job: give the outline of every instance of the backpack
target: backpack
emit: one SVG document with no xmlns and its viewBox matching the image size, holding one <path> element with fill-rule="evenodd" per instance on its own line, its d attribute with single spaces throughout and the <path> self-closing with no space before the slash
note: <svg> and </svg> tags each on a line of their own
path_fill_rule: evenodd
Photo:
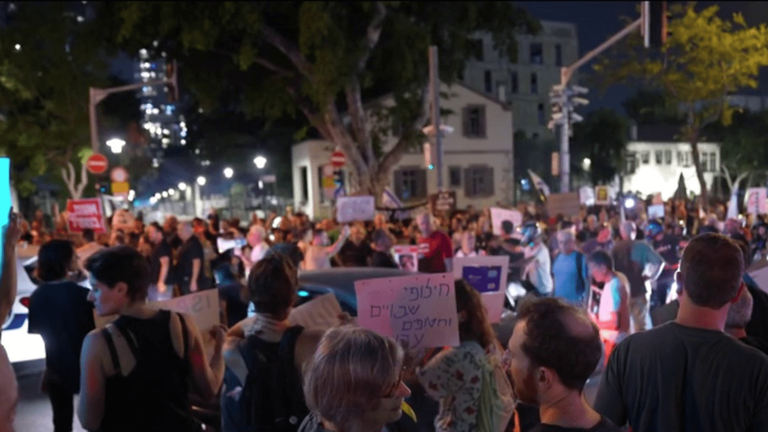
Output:
<svg viewBox="0 0 768 432">
<path fill-rule="evenodd" d="M 582 253 L 577 251 L 575 260 L 577 268 L 578 276 L 576 287 L 576 294 L 582 295 L 586 289 L 586 285 L 585 278 L 583 274 L 583 270 L 584 262 L 583 264 L 584 256 Z"/>
<path fill-rule="evenodd" d="M 501 360 L 495 352 L 491 354 L 485 354 L 481 361 L 483 365 L 482 376 L 482 383 L 478 415 L 478 432 L 504 432 L 515 412 L 515 400 L 511 383 L 501 364 Z"/>
<path fill-rule="evenodd" d="M 293 326 L 285 332 L 279 343 L 268 343 L 253 335 L 238 344 L 237 349 L 229 353 L 221 398 L 223 432 L 297 432 L 303 420 L 309 413 L 303 394 L 301 373 L 295 366 L 294 354 L 296 342 L 304 328 L 300 326 Z"/>
</svg>

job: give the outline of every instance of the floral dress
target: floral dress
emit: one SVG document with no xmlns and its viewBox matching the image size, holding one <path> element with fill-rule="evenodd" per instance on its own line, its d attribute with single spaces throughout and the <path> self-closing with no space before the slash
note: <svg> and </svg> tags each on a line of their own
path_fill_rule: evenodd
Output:
<svg viewBox="0 0 768 432">
<path fill-rule="evenodd" d="M 420 383 L 431 397 L 439 401 L 440 410 L 435 420 L 435 426 L 436 432 L 469 432 L 477 429 L 479 407 L 482 384 L 481 374 L 483 362 L 487 355 L 482 347 L 476 341 L 464 341 L 457 347 L 448 349 L 443 351 L 417 371 Z"/>
</svg>

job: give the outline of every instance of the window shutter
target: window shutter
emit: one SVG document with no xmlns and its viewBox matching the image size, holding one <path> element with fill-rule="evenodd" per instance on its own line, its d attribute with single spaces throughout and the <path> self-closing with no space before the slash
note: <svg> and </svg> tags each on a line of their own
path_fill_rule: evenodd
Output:
<svg viewBox="0 0 768 432">
<path fill-rule="evenodd" d="M 417 182 L 416 189 L 416 194 L 415 198 L 425 198 L 427 195 L 427 171 L 424 169 L 415 170 L 417 175 L 416 178 Z"/>
<path fill-rule="evenodd" d="M 473 195 L 472 184 L 472 168 L 468 168 L 464 169 L 464 176 L 463 176 L 465 196 L 468 197 L 472 197 Z"/>
<path fill-rule="evenodd" d="M 486 138 L 486 110 L 485 105 L 483 105 L 478 107 L 479 115 L 480 130 L 479 137 Z"/>
<path fill-rule="evenodd" d="M 471 135 L 470 132 L 470 118 L 469 113 L 470 109 L 469 107 L 465 107 L 463 108 L 462 109 L 462 133 L 464 137 L 468 137 Z"/>
<path fill-rule="evenodd" d="M 484 184 L 485 188 L 484 192 L 486 196 L 493 196 L 495 192 L 494 177 L 494 171 L 492 167 L 486 167 L 484 170 Z"/>
<path fill-rule="evenodd" d="M 403 186 L 402 170 L 397 170 L 395 171 L 394 172 L 394 192 L 396 196 L 400 199 L 404 199 L 403 198 L 402 190 Z"/>
</svg>

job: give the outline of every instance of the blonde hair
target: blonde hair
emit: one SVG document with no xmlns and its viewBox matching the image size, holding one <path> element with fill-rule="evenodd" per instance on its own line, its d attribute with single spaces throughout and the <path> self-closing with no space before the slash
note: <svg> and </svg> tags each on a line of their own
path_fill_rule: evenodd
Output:
<svg viewBox="0 0 768 432">
<path fill-rule="evenodd" d="M 356 327 L 346 326 L 328 330 L 322 338 L 314 355 L 305 368 L 304 393 L 308 408 L 335 426 L 338 432 L 355 432 L 361 429 L 362 414 L 378 408 L 383 396 L 397 380 L 403 361 L 403 350 L 394 340 L 369 330 Z"/>
</svg>

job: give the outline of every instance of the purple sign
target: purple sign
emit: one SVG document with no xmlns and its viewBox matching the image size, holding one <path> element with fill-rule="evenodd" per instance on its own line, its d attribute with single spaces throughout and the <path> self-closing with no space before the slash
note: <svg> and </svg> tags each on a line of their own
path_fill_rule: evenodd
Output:
<svg viewBox="0 0 768 432">
<path fill-rule="evenodd" d="M 469 266 L 462 267 L 462 278 L 467 281 L 470 285 L 482 294 L 487 293 L 495 293 L 500 291 L 501 275 L 501 266 L 479 266 L 475 267 Z"/>
</svg>

